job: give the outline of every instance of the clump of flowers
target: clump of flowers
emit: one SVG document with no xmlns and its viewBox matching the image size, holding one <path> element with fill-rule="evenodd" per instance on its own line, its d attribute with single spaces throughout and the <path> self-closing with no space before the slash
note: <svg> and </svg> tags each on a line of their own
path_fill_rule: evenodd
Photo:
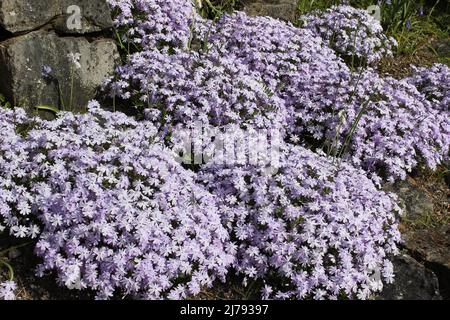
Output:
<svg viewBox="0 0 450 320">
<path fill-rule="evenodd" d="M 427 99 L 431 102 L 433 106 L 437 106 L 437 108 L 444 112 L 449 112 L 450 100 L 450 68 L 443 64 L 435 64 L 429 68 L 421 68 L 413 67 L 414 73 L 412 76 L 406 79 L 408 82 L 416 87 L 418 91 L 425 95 Z"/>
<path fill-rule="evenodd" d="M 29 119 L 26 114 L 22 109 L 6 109 L 0 108 L 0 129 L 2 133 L 0 141 L 0 235 L 7 232 L 18 238 L 30 237 L 33 238 L 37 237 L 40 231 L 31 214 L 30 200 L 32 199 L 32 194 L 22 185 L 33 177 L 27 166 L 28 159 L 27 144 L 20 132 L 26 129 L 29 124 Z M 16 282 L 9 280 L 7 281 L 0 281 L 0 300 L 16 300 L 15 292 L 17 288 Z M 0 269 L 10 266 L 5 263 L 0 255 Z M 22 127 L 16 125 L 20 123 Z"/>
<path fill-rule="evenodd" d="M 269 89 L 284 101 L 286 109 L 286 120 L 289 124 L 288 133 L 297 134 L 302 137 L 294 137 L 295 140 L 321 139 L 324 135 L 321 126 L 310 125 L 312 119 L 322 123 L 331 115 L 333 106 L 344 107 L 349 100 L 348 84 L 352 76 L 350 70 L 322 40 L 310 31 L 296 28 L 281 21 L 267 17 L 250 17 L 243 13 L 237 13 L 233 15 L 225 15 L 216 24 L 210 34 L 209 41 L 211 50 L 216 50 L 223 56 L 229 55 L 234 60 L 240 62 L 252 71 L 259 73 Z M 236 29 L 236 25 L 242 26 Z"/>
<path fill-rule="evenodd" d="M 208 125 L 221 126 L 232 124 L 271 128 L 282 128 L 292 142 L 312 146 L 325 144 L 328 151 L 350 158 L 355 165 L 381 174 L 388 179 L 404 178 L 407 173 L 422 162 L 433 169 L 448 151 L 448 122 L 445 114 L 433 111 L 435 101 L 428 102 L 417 90 L 401 81 L 381 78 L 370 69 L 352 71 L 327 46 L 328 38 L 322 40 L 312 28 L 298 29 L 289 24 L 267 17 L 249 17 L 242 12 L 231 15 L 225 15 L 210 26 L 206 34 L 207 49 L 195 50 L 181 46 L 166 49 L 150 48 L 130 55 L 127 63 L 118 69 L 117 79 L 111 79 L 108 85 L 109 91 L 146 108 L 148 117 L 165 125 L 165 133 L 172 133 L 171 127 L 178 124 L 187 125 L 199 121 Z M 373 62 L 383 51 L 376 44 L 387 42 L 378 23 L 367 13 L 345 6 L 339 6 L 325 12 L 323 21 L 342 21 L 342 28 L 350 23 L 366 43 L 359 44 L 358 50 L 342 46 L 347 53 L 368 51 L 373 53 Z M 142 7 L 143 13 L 147 13 L 149 9 Z M 360 29 L 359 23 L 368 26 Z"/>
<path fill-rule="evenodd" d="M 382 78 L 370 69 L 360 74 L 353 87 L 354 97 L 350 108 L 337 110 L 344 118 L 334 117 L 334 124 L 325 128 L 329 139 L 338 136 L 337 130 L 341 129 L 340 141 L 345 145 L 338 143 L 342 153 L 343 148 L 347 148 L 348 154 L 343 156 L 348 156 L 353 164 L 372 172 L 382 173 L 388 180 L 404 179 L 407 173 L 419 165 L 423 164 L 433 169 L 444 160 L 448 152 L 450 144 L 450 121 L 447 113 L 440 111 L 412 86 L 404 80 L 398 80 L 388 77 Z"/>
<path fill-rule="evenodd" d="M 404 179 L 407 173 L 419 165 L 425 165 L 433 169 L 445 159 L 449 149 L 450 141 L 450 123 L 448 112 L 443 112 L 437 101 L 430 101 L 413 86 L 404 80 L 397 80 L 389 77 L 383 78 L 370 69 L 366 69 L 343 79 L 342 83 L 347 85 L 336 88 L 340 96 L 327 101 L 322 105 L 317 103 L 295 106 L 294 111 L 297 121 L 297 125 L 294 130 L 300 134 L 312 135 L 316 143 L 324 143 L 326 152 L 330 155 L 347 158 L 353 165 L 378 174 L 390 181 L 397 179 Z"/>
<path fill-rule="evenodd" d="M 263 286 L 262 296 L 267 299 L 310 298 L 318 299 L 355 298 L 364 299 L 382 288 L 382 281 L 392 282 L 393 272 L 389 256 L 397 252 L 396 242 L 400 241 L 395 215 L 400 212 L 393 195 L 380 191 L 367 176 L 365 172 L 344 163 L 339 167 L 332 164 L 330 159 L 301 147 L 285 146 L 280 166 L 271 170 L 265 167 L 247 165 L 230 167 L 213 165 L 204 167 L 199 175 L 199 181 L 204 183 L 221 199 L 223 206 L 228 208 L 223 218 L 238 246 L 236 269 L 249 280 L 258 280 Z"/>
<path fill-rule="evenodd" d="M 16 297 L 15 292 L 17 288 L 17 287 L 16 283 L 13 281 L 3 281 L 5 282 L 0 282 L 0 300 L 16 300 Z"/>
<path fill-rule="evenodd" d="M 214 52 L 205 56 L 197 52 L 185 52 L 181 51 L 170 55 L 157 51 L 143 51 L 129 56 L 129 62 L 119 70 L 118 79 L 110 79 L 109 90 L 122 98 L 138 101 L 137 105 L 145 109 L 147 116 L 153 120 L 170 127 L 179 124 L 188 125 L 194 122 L 199 122 L 216 126 L 224 126 L 231 123 L 244 124 L 251 124 L 257 127 L 270 128 L 280 126 L 284 119 L 284 105 L 280 99 L 267 91 L 263 81 L 258 74 L 249 70 L 228 57 L 224 58 Z"/>
<path fill-rule="evenodd" d="M 23 136 L 26 132 L 34 123 L 39 121 L 39 119 L 30 119 L 23 109 L 16 108 L 14 109 L 0 109 L 0 129 L 2 133 L 0 138 L 0 232 L 6 229 L 13 236 L 19 238 L 24 238 L 28 237 L 35 238 L 39 235 L 40 229 L 33 214 L 32 216 L 33 195 L 30 189 L 28 188 L 29 182 L 36 178 L 37 174 L 34 170 L 33 158 L 31 157 L 28 143 Z"/>
<path fill-rule="evenodd" d="M 43 259 L 38 268 L 38 274 L 42 275 L 48 271 L 55 271 L 60 283 L 72 289 L 90 289 L 97 292 L 97 298 L 110 298 L 119 293 L 139 298 L 154 299 L 167 298 L 176 299 L 198 294 L 203 287 L 210 287 L 215 279 L 223 280 L 233 259 L 233 246 L 220 220 L 219 209 L 213 196 L 194 182 L 194 174 L 182 168 L 173 158 L 172 154 L 156 140 L 156 128 L 148 122 L 138 122 L 122 114 L 102 111 L 94 101 L 85 115 L 62 113 L 55 121 L 39 121 L 24 134 L 26 156 L 25 163 L 33 163 L 34 178 L 27 176 L 20 188 L 28 191 L 28 213 L 37 219 L 42 228 L 36 247 L 36 254 Z M 15 207 L 14 202 L 7 199 L 7 203 L 2 203 L 2 209 L 8 211 Z M 19 180 L 22 171 L 18 170 L 7 178 L 13 181 Z M 0 176 L 5 179 L 4 173 L 0 171 Z"/>
<path fill-rule="evenodd" d="M 322 38 L 342 57 L 348 62 L 357 65 L 367 64 L 372 65 L 380 61 L 383 57 L 392 56 L 392 49 L 397 45 L 395 39 L 384 34 L 380 22 L 373 17 L 365 10 L 357 9 L 347 5 L 338 5 L 322 11 L 317 11 L 301 17 L 304 23 L 304 28 L 309 29 Z"/>
<path fill-rule="evenodd" d="M 153 0 L 144 5 L 133 1 L 126 3 L 133 3 L 131 11 L 116 2 L 115 7 L 121 12 L 116 19 L 116 24 L 121 25 L 124 16 L 146 16 L 149 20 L 135 18 L 132 22 L 133 43 L 143 44 L 137 52 L 129 54 L 125 64 L 117 68 L 116 76 L 105 81 L 105 89 L 111 96 L 134 102 L 134 106 L 145 110 L 146 117 L 162 125 L 164 132 L 169 134 L 174 131 L 173 127 L 187 127 L 199 122 L 204 125 L 225 126 L 230 124 L 249 125 L 259 128 L 284 127 L 286 114 L 283 101 L 271 91 L 268 85 L 259 73 L 248 68 L 246 64 L 242 64 L 231 55 L 223 55 L 218 51 L 213 49 L 208 36 L 215 27 L 201 18 L 195 10 L 191 0 L 175 1 L 170 5 L 159 5 L 159 1 Z M 173 33 L 163 31 L 167 28 L 171 29 L 178 28 L 178 33 L 183 39 L 172 39 Z M 153 16 L 155 7 L 158 7 L 158 15 L 164 16 L 161 21 Z M 173 16 L 174 10 L 178 12 Z M 174 6 L 181 9 L 175 10 Z"/>
<path fill-rule="evenodd" d="M 434 168 L 443 158 L 448 150 L 448 121 L 446 115 L 433 109 L 433 103 L 428 102 L 414 87 L 402 81 L 380 77 L 371 69 L 360 69 L 353 72 L 317 37 L 307 30 L 298 29 L 271 18 L 251 18 L 240 12 L 230 16 L 226 15 L 218 21 L 210 36 L 211 50 L 217 50 L 223 56 L 229 55 L 255 72 L 259 73 L 270 89 L 284 101 L 286 109 L 286 118 L 289 124 L 287 131 L 292 142 L 318 146 L 325 144 L 328 154 L 346 156 L 356 165 L 370 171 L 376 172 L 391 180 L 404 177 L 413 168 L 422 163 Z M 236 25 L 244 26 L 236 29 Z"/>
<path fill-rule="evenodd" d="M 186 47 L 189 43 L 196 20 L 201 20 L 192 1 L 188 0 L 107 0 L 115 13 L 114 25 L 120 32 L 121 36 L 120 40 L 132 50 L 141 50 L 174 47 Z"/>
</svg>

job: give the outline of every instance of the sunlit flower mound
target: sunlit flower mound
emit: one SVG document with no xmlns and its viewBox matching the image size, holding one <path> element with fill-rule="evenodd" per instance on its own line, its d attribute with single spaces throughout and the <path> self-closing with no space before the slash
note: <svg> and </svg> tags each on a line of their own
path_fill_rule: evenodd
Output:
<svg viewBox="0 0 450 320">
<path fill-rule="evenodd" d="M 221 166 L 213 165 L 204 167 L 198 179 L 220 198 L 224 206 L 230 207 L 222 218 L 239 247 L 235 267 L 248 281 L 257 280 L 263 287 L 262 298 L 285 299 L 289 298 L 302 299 L 308 298 L 321 299 L 352 298 L 365 299 L 382 288 L 383 282 L 391 283 L 393 276 L 393 269 L 389 256 L 397 252 L 396 242 L 400 241 L 396 223 L 396 216 L 399 212 L 395 197 L 378 189 L 362 170 L 356 169 L 346 163 L 334 164 L 327 158 L 300 147 L 288 145 L 284 149 L 279 169 L 254 166 Z"/>
<path fill-rule="evenodd" d="M 156 130 L 149 122 L 137 122 L 122 114 L 103 111 L 93 102 L 88 113 L 83 115 L 61 113 L 55 121 L 36 121 L 22 132 L 23 140 L 1 136 L 2 163 L 0 173 L 3 191 L 0 200 L 0 214 L 13 235 L 20 236 L 32 235 L 38 238 L 36 253 L 42 260 L 38 268 L 39 275 L 55 271 L 59 283 L 71 289 L 91 289 L 96 292 L 97 298 L 110 298 L 117 294 L 149 299 L 169 298 L 176 299 L 198 294 L 202 288 L 210 287 L 217 278 L 223 280 L 234 257 L 228 233 L 221 223 L 219 209 L 213 196 L 195 183 L 193 173 L 182 168 L 173 158 L 172 154 L 155 140 Z M 0 119 L 16 126 L 18 132 L 25 120 L 13 115 L 19 111 L 1 111 Z M 31 227 L 26 223 L 29 218 L 35 222 Z M 40 227 L 40 234 L 34 230 L 35 225 Z M 17 146 L 19 151 L 11 153 Z"/>
</svg>

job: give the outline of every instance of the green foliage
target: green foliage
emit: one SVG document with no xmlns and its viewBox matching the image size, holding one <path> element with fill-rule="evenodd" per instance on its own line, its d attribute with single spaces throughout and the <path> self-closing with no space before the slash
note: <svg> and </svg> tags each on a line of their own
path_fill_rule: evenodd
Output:
<svg viewBox="0 0 450 320">
<path fill-rule="evenodd" d="M 203 17 L 213 19 L 217 18 L 227 12 L 231 12 L 236 9 L 240 9 L 242 6 L 242 0 L 196 0 L 202 4 L 198 6 L 198 10 Z"/>
<path fill-rule="evenodd" d="M 338 5 L 343 1 L 335 0 L 299 0 L 298 3 L 297 8 L 300 15 L 306 14 L 312 11 L 317 10 L 323 10 L 328 8 L 334 5 Z"/>
<path fill-rule="evenodd" d="M 35 109 L 39 111 L 46 111 L 51 112 L 55 114 L 56 114 L 60 111 L 57 107 L 46 105 L 40 105 L 35 107 Z"/>
<path fill-rule="evenodd" d="M 432 41 L 448 40 L 450 37 L 450 2 L 445 0 L 393 0 L 389 1 L 367 0 L 350 0 L 349 4 L 356 8 L 365 9 L 372 5 L 380 5 L 381 23 L 387 35 L 394 37 L 398 41 L 398 46 L 396 50 L 397 55 L 405 55 L 414 56 L 419 50 L 428 49 L 434 56 L 434 62 L 450 64 L 450 58 L 447 53 L 440 53 L 429 43 Z M 298 0 L 298 7 L 299 14 L 306 14 L 314 10 L 323 10 L 332 6 L 337 5 L 344 2 L 337 0 Z"/>
<path fill-rule="evenodd" d="M 0 94 L 0 108 L 4 108 L 7 109 L 12 108 L 12 106 L 10 102 L 8 102 L 4 95 Z"/>
<path fill-rule="evenodd" d="M 442 39 L 449 36 L 449 21 L 450 17 L 448 9 L 448 5 L 439 0 L 426 2 L 425 1 L 401 0 L 392 0 L 389 5 L 384 0 L 381 6 L 381 12 L 382 24 L 387 34 L 396 38 L 398 44 L 397 53 L 413 55 L 420 49 L 427 44 L 429 40 Z M 360 0 L 355 0 L 350 2 L 356 6 L 364 7 L 376 3 L 376 1 Z"/>
<path fill-rule="evenodd" d="M 439 58 L 439 53 L 433 49 L 430 43 L 431 40 L 438 40 L 448 38 L 449 32 L 440 28 L 433 19 L 423 18 L 415 18 L 411 20 L 411 29 L 403 29 L 393 34 L 398 43 L 397 53 L 404 54 L 414 55 L 421 49 L 427 47 Z"/>
<path fill-rule="evenodd" d="M 351 0 L 350 3 L 353 6 L 359 8 L 366 8 L 372 5 L 379 5 L 381 9 L 381 14 L 382 24 L 384 28 L 388 33 L 393 34 L 407 28 L 408 21 L 410 21 L 415 16 L 419 14 L 420 7 L 423 6 L 423 1 L 411 0 L 401 0 L 381 1 L 381 2 L 373 0 Z"/>
<path fill-rule="evenodd" d="M 29 242 L 10 247 L 4 250 L 0 251 L 0 268 L 5 268 L 8 274 L 8 280 L 13 281 L 14 279 L 14 270 L 12 266 L 9 262 L 7 258 L 7 255 L 10 251 L 18 249 L 29 245 L 31 243 Z"/>
<path fill-rule="evenodd" d="M 6 267 L 6 268 L 8 271 L 9 276 L 8 277 L 9 280 L 12 281 L 14 280 L 14 271 L 11 265 L 4 259 L 0 258 L 0 266 Z"/>
</svg>

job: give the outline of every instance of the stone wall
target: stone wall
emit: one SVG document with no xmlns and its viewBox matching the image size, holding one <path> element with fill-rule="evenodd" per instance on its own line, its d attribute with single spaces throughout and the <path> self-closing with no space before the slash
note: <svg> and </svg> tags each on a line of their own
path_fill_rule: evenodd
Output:
<svg viewBox="0 0 450 320">
<path fill-rule="evenodd" d="M 114 40 L 110 37 L 112 25 L 111 13 L 105 0 L 0 0 L 0 93 L 4 94 L 11 103 L 31 109 L 39 105 L 48 105 L 68 110 L 83 110 L 87 102 L 95 97 L 99 86 L 104 78 L 112 74 L 118 53 Z"/>
</svg>

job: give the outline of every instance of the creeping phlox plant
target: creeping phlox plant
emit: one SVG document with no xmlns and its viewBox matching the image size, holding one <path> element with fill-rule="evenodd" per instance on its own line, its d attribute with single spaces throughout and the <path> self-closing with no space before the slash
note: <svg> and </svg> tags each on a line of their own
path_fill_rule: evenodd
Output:
<svg viewBox="0 0 450 320">
<path fill-rule="evenodd" d="M 122 114 L 101 111 L 96 103 L 91 103 L 89 113 L 76 116 L 70 113 L 62 113 L 55 121 L 39 121 L 24 133 L 24 154 L 10 155 L 0 169 L 3 185 L 11 190 L 1 203 L 3 217 L 13 234 L 23 237 L 33 231 L 27 226 L 20 225 L 31 214 L 42 227 L 36 247 L 36 254 L 43 259 L 37 274 L 42 275 L 47 271 L 56 271 L 60 283 L 70 288 L 95 290 L 98 298 L 110 298 L 116 293 L 149 299 L 170 298 L 175 299 L 198 294 L 202 288 L 211 286 L 215 279 L 224 279 L 229 266 L 233 261 L 233 247 L 221 222 L 218 207 L 213 196 L 194 183 L 194 174 L 183 169 L 173 158 L 171 153 L 154 140 L 156 129 L 149 122 L 137 122 Z M 34 173 L 33 178 L 22 177 L 21 162 Z M 19 167 L 7 176 L 4 170 L 11 165 Z M 13 212 L 17 219 L 7 219 Z M 21 190 L 27 190 L 26 198 L 21 194 Z M 15 228 L 23 231 L 17 235 Z"/>
<path fill-rule="evenodd" d="M 215 24 L 215 28 L 210 34 L 210 48 L 219 52 L 221 56 L 232 56 L 234 61 L 242 63 L 254 72 L 259 73 L 270 90 L 284 101 L 286 112 L 285 120 L 289 125 L 286 130 L 292 141 L 325 146 L 328 153 L 334 156 L 347 157 L 357 166 L 373 172 L 380 173 L 387 179 L 405 178 L 406 174 L 419 164 L 423 163 L 432 168 L 442 161 L 449 149 L 449 110 L 436 110 L 435 102 L 429 102 L 410 84 L 390 78 L 383 79 L 370 69 L 359 69 L 353 72 L 317 37 L 307 30 L 298 29 L 279 21 L 267 17 L 253 18 L 239 13 L 232 16 L 224 16 Z"/>
<path fill-rule="evenodd" d="M 407 78 L 408 82 L 416 87 L 419 91 L 425 95 L 427 99 L 431 102 L 433 107 L 437 108 L 444 112 L 449 112 L 450 100 L 450 68 L 443 64 L 435 64 L 429 68 L 421 68 L 413 67 L 414 73 L 411 77 Z"/>
<path fill-rule="evenodd" d="M 230 59 L 223 59 L 217 54 L 204 55 L 188 52 L 179 52 L 169 55 L 156 51 L 145 51 L 131 55 L 128 66 L 121 68 L 120 81 L 112 84 L 112 89 L 123 98 L 130 98 L 141 101 L 142 105 L 146 108 L 146 115 L 153 120 L 170 127 L 180 125 L 187 126 L 198 121 L 206 125 L 223 126 L 230 124 L 246 124 L 264 128 L 282 128 L 284 113 L 284 105 L 280 99 L 267 92 L 262 80 L 258 75 Z"/>
<path fill-rule="evenodd" d="M 393 270 L 389 255 L 397 253 L 396 242 L 400 240 L 394 216 L 399 210 L 393 196 L 379 190 L 366 176 L 364 172 L 344 163 L 340 167 L 333 165 L 328 158 L 298 146 L 287 145 L 283 149 L 282 160 L 279 167 L 270 169 L 264 167 L 247 165 L 230 167 L 213 165 L 203 167 L 198 179 L 220 198 L 223 206 L 228 208 L 223 218 L 233 238 L 239 244 L 235 268 L 249 280 L 259 280 L 265 284 L 262 294 L 264 298 L 285 299 L 289 298 L 304 299 L 366 298 L 382 288 L 382 280 L 392 282 Z"/>
<path fill-rule="evenodd" d="M 348 139 L 349 156 L 353 164 L 362 167 L 368 171 L 381 173 L 390 181 L 406 178 L 406 173 L 421 164 L 433 169 L 447 157 L 450 143 L 450 113 L 439 108 L 436 102 L 430 102 L 411 85 L 404 80 L 398 80 L 388 77 L 382 78 L 370 69 L 362 73 L 355 84 L 355 96 L 352 108 L 343 111 L 343 121 L 347 121 L 343 128 L 344 136 L 348 136 L 351 131 L 352 137 Z M 336 136 L 336 129 L 331 129 L 329 136 Z M 343 124 L 340 123 L 330 128 L 338 128 Z"/>
<path fill-rule="evenodd" d="M 189 126 L 199 121 L 205 125 L 224 126 L 229 124 L 250 125 L 259 128 L 282 128 L 285 114 L 283 101 L 270 91 L 259 74 L 238 63 L 229 56 L 222 57 L 220 52 L 208 49 L 207 43 L 198 50 L 193 50 L 194 42 L 209 41 L 206 37 L 211 31 L 211 26 L 198 15 L 190 1 L 174 1 L 170 4 L 159 5 L 160 1 L 126 1 L 124 5 L 113 0 L 112 5 L 119 10 L 124 6 L 116 21 L 116 25 L 129 28 L 122 40 L 140 48 L 137 52 L 128 55 L 125 65 L 118 67 L 116 76 L 105 81 L 105 86 L 108 92 L 123 99 L 130 99 L 136 101 L 135 105 L 144 108 L 148 118 L 164 125 L 164 131 L 174 131 L 173 126 Z M 184 12 L 184 20 L 180 17 Z M 142 16 L 146 18 L 132 18 Z M 175 33 L 177 38 L 172 38 Z"/>
<path fill-rule="evenodd" d="M 28 182 L 34 178 L 33 174 L 29 167 L 29 157 L 27 144 L 21 133 L 28 128 L 31 123 L 26 113 L 21 109 L 8 109 L 0 108 L 0 128 L 2 135 L 0 138 L 0 235 L 2 236 L 8 232 L 13 236 L 17 238 L 22 238 L 29 237 L 34 238 L 39 235 L 40 229 L 31 212 L 31 203 L 33 196 L 28 186 Z M 9 264 L 3 261 L 2 253 L 0 253 L 0 275 L 10 273 L 8 280 L 0 278 L 0 300 L 15 300 L 15 291 L 17 286 L 13 279 Z"/>
<path fill-rule="evenodd" d="M 356 165 L 378 173 L 389 179 L 404 178 L 405 174 L 423 161 L 433 169 L 448 152 L 448 111 L 443 101 L 440 111 L 427 115 L 428 110 L 437 109 L 435 101 L 427 102 L 420 93 L 400 81 L 381 78 L 369 69 L 350 69 L 327 45 L 335 49 L 342 48 L 347 55 L 358 58 L 366 57 L 371 63 L 390 53 L 392 41 L 384 36 L 380 24 L 366 12 L 346 6 L 336 6 L 323 13 L 316 13 L 306 18 L 311 21 L 302 29 L 268 17 L 249 17 L 243 13 L 225 15 L 216 22 L 208 22 L 195 13 L 194 5 L 189 1 L 173 1 L 188 23 L 179 23 L 179 14 L 171 20 L 171 8 L 155 0 L 143 1 L 122 1 L 127 8 L 115 22 L 123 26 L 122 15 L 147 18 L 132 20 L 132 29 L 155 31 L 149 37 L 159 37 L 158 45 L 152 47 L 144 46 L 142 50 L 130 55 L 125 65 L 119 68 L 116 78 L 108 81 L 109 92 L 127 98 L 139 99 L 151 105 L 152 115 L 164 115 L 160 119 L 186 125 L 196 119 L 205 122 L 206 118 L 214 125 L 228 123 L 254 123 L 282 126 L 287 123 L 285 130 L 292 142 L 318 146 L 324 145 L 336 155 L 343 156 L 345 150 Z M 159 28 L 147 30 L 147 26 L 157 24 L 159 20 L 148 22 L 156 7 L 163 18 Z M 208 50 L 192 50 L 188 43 L 195 38 L 202 39 Z M 183 36 L 184 41 L 175 41 L 165 32 L 166 28 L 180 28 L 178 34 Z M 407 150 L 391 150 L 400 141 L 409 141 Z M 353 128 L 355 122 L 370 123 L 368 130 Z M 140 43 L 141 33 L 133 31 L 133 43 Z M 202 93 L 217 85 L 220 90 L 211 95 Z M 238 78 L 246 79 L 235 89 L 230 87 Z M 331 34 L 319 36 L 322 30 L 332 29 Z M 330 43 L 331 39 L 336 42 L 336 48 Z M 120 10 L 120 1 L 114 4 Z M 318 27 L 312 27 L 316 18 Z M 150 63 L 156 59 L 157 65 Z"/>
<path fill-rule="evenodd" d="M 236 14 L 223 16 L 216 24 L 209 38 L 211 50 L 216 50 L 223 56 L 231 56 L 234 61 L 241 63 L 251 70 L 260 74 L 264 82 L 274 95 L 279 96 L 284 102 L 286 110 L 287 133 L 301 136 L 305 140 L 320 140 L 324 136 L 323 125 L 328 125 L 327 121 L 334 116 L 333 108 L 345 108 L 349 100 L 349 84 L 352 74 L 348 68 L 324 42 L 310 31 L 296 28 L 281 21 L 266 17 L 250 17 L 241 12 Z M 316 121 L 318 125 L 314 124 L 312 120 Z"/>
<path fill-rule="evenodd" d="M 441 109 L 438 102 L 431 102 L 412 85 L 403 80 L 398 80 L 388 77 L 382 78 L 370 68 L 353 75 L 345 88 L 339 88 L 339 103 L 333 104 L 326 109 L 317 108 L 317 104 L 308 104 L 304 108 L 298 107 L 299 114 L 304 116 L 299 118 L 307 133 L 312 131 L 308 128 L 314 128 L 317 142 L 325 141 L 325 149 L 329 155 L 347 158 L 353 165 L 381 175 L 387 180 L 404 179 L 407 173 L 419 165 L 423 164 L 433 169 L 446 158 L 450 143 L 450 113 Z"/>
<path fill-rule="evenodd" d="M 383 33 L 383 29 L 379 22 L 365 10 L 356 9 L 347 5 L 338 5 L 322 11 L 315 11 L 312 13 L 301 17 L 304 24 L 304 28 L 308 29 L 328 43 L 328 45 L 349 63 L 353 66 L 367 64 L 372 65 L 380 61 L 383 57 L 392 56 L 392 50 L 397 44 L 394 38 L 388 37 Z"/>
<path fill-rule="evenodd" d="M 186 47 L 191 37 L 191 29 L 195 24 L 196 19 L 201 19 L 196 11 L 192 1 L 187 0 L 107 0 L 115 13 L 114 26 L 121 31 L 120 40 L 128 49 L 133 51 L 159 48 L 166 47 Z"/>
<path fill-rule="evenodd" d="M 1 190 L 0 197 L 0 232 L 7 229 L 10 234 L 17 238 L 36 238 L 41 231 L 34 216 L 32 215 L 33 195 L 29 185 L 30 181 L 34 180 L 37 174 L 34 170 L 34 160 L 30 154 L 29 145 L 23 134 L 33 125 L 34 121 L 38 122 L 41 120 L 29 118 L 23 109 L 16 109 L 0 109 L 0 129 L 3 134 L 0 138 L 0 186 Z"/>
</svg>

